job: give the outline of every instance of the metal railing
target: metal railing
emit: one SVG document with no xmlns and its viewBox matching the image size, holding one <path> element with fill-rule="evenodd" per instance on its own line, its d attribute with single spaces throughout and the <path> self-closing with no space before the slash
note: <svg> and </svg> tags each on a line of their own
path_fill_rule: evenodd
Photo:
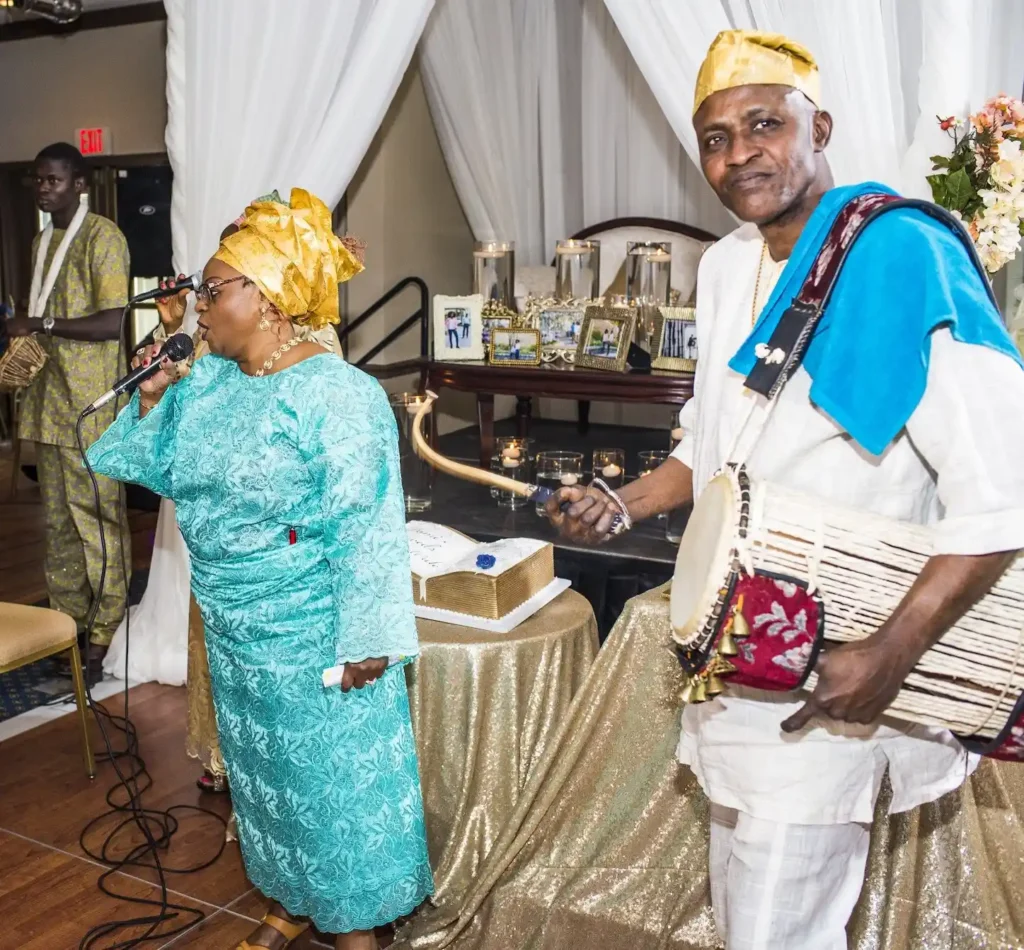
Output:
<svg viewBox="0 0 1024 950">
<path fill-rule="evenodd" d="M 429 355 L 429 315 L 430 311 L 429 292 L 425 281 L 418 277 L 410 276 L 401 280 L 343 329 L 338 334 L 343 350 L 347 352 L 346 342 L 353 332 L 367 322 L 372 316 L 409 286 L 415 286 L 419 291 L 420 303 L 419 308 L 360 357 L 353 365 L 361 368 L 367 366 L 372 359 L 419 322 L 420 326 L 420 356 L 418 360 L 406 361 L 394 367 L 409 365 L 412 369 L 426 362 Z"/>
</svg>

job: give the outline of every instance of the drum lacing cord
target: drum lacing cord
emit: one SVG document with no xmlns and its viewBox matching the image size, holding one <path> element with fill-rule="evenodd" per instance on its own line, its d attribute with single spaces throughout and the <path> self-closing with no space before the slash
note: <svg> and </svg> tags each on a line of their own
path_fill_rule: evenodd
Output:
<svg viewBox="0 0 1024 950">
<path fill-rule="evenodd" d="M 969 735 L 976 735 L 986 726 L 996 713 L 1000 705 L 1009 691 L 1020 664 L 1021 658 L 1024 653 L 1024 625 L 1019 629 L 1017 645 L 1012 665 L 1003 688 L 1001 692 L 981 722 L 969 728 Z"/>
<path fill-rule="evenodd" d="M 815 510 L 814 537 L 811 553 L 805 558 L 808 582 L 807 595 L 812 596 L 817 592 L 819 585 L 819 571 L 824 555 L 824 521 L 820 509 Z"/>
</svg>

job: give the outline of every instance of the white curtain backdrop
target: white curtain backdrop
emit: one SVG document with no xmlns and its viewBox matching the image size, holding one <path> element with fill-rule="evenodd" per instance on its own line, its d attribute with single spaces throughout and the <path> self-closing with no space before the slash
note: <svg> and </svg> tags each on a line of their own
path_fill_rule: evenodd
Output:
<svg viewBox="0 0 1024 950">
<path fill-rule="evenodd" d="M 625 215 L 645 215 L 679 220 L 721 234 L 733 227 L 684 149 L 600 0 L 439 0 L 424 35 L 421 50 L 424 84 L 443 153 L 476 238 L 515 240 L 519 265 L 549 264 L 556 242 L 587 225 Z"/>
<path fill-rule="evenodd" d="M 603 0 L 584 0 L 582 11 L 581 91 L 582 145 L 575 153 L 575 169 L 582 179 L 582 215 L 571 221 L 572 229 L 625 215 L 651 216 L 684 222 L 722 236 L 736 225 L 707 184 L 698 165 L 691 160 L 629 50 Z M 579 27 L 567 23 L 569 36 Z"/>
<path fill-rule="evenodd" d="M 828 157 L 839 184 L 874 178 L 913 195 L 929 196 L 923 177 L 931 167 L 926 157 L 949 147 L 934 125 L 934 116 L 961 112 L 1004 89 L 1019 94 L 1024 53 L 1024 5 L 1017 0 L 930 0 L 926 3 L 907 3 L 900 0 L 861 0 L 845 3 L 824 3 L 819 0 L 701 0 L 693 3 L 676 0 L 604 0 L 660 106 L 694 161 L 699 160 L 691 122 L 692 96 L 698 69 L 707 48 L 719 29 L 744 28 L 781 32 L 808 46 L 820 64 L 825 108 L 835 117 L 835 130 Z"/>
<path fill-rule="evenodd" d="M 407 67 L 434 2 L 428 0 L 165 0 L 168 18 L 167 71 L 168 122 L 166 140 L 174 177 L 171 215 L 174 267 L 185 274 L 202 267 L 216 248 L 220 232 L 255 197 L 277 188 L 285 197 L 292 186 L 306 187 L 333 208 L 340 200 L 380 124 Z M 174 521 L 173 504 L 165 501 L 161 506 L 147 593 L 132 617 L 129 678 L 179 684 L 185 679 L 189 587 L 187 553 Z M 104 666 L 112 674 L 123 670 L 126 640 L 122 624 Z"/>
<path fill-rule="evenodd" d="M 519 262 L 537 264 L 553 251 L 553 241 L 565 235 L 565 156 L 561 148 L 562 119 L 559 89 L 554 0 L 439 0 L 424 34 L 421 55 L 424 87 L 440 143 L 452 178 L 474 235 L 481 240 L 514 240 Z"/>
</svg>

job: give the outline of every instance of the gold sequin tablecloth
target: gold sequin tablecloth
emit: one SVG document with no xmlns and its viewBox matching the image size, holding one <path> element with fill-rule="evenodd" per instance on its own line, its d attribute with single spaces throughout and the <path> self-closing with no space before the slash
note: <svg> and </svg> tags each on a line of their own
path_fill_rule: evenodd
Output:
<svg viewBox="0 0 1024 950">
<path fill-rule="evenodd" d="M 461 950 L 711 950 L 719 947 L 710 908 L 707 872 L 708 808 L 691 772 L 675 763 L 679 711 L 674 697 L 680 685 L 679 667 L 667 644 L 667 603 L 658 589 L 630 601 L 542 758 L 533 768 L 515 811 L 468 890 L 441 893 L 437 907 L 425 909 L 404 929 L 395 950 L 450 947 Z M 1024 946 L 1024 765 L 985 762 L 962 789 L 915 811 L 889 817 L 883 793 L 873 833 L 867 881 L 850 928 L 850 950 L 1021 950 Z"/>
<path fill-rule="evenodd" d="M 419 758 L 430 856 L 435 875 L 436 901 L 450 894 L 465 894 L 508 819 L 514 814 L 520 795 L 536 765 L 544 760 L 577 691 L 585 680 L 598 648 L 597 629 L 592 608 L 584 598 L 569 589 L 509 634 L 498 634 L 422 619 L 417 621 L 422 656 L 409 668 L 410 702 Z"/>
</svg>

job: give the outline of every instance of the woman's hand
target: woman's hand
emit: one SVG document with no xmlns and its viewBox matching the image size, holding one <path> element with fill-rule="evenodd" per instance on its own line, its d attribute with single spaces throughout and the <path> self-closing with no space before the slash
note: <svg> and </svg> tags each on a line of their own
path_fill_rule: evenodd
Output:
<svg viewBox="0 0 1024 950">
<path fill-rule="evenodd" d="M 366 659 L 358 663 L 345 663 L 341 684 L 341 690 L 346 693 L 353 688 L 360 689 L 364 686 L 375 681 L 384 673 L 388 665 L 388 657 Z"/>
<path fill-rule="evenodd" d="M 162 298 L 157 298 L 155 302 L 161 323 L 169 336 L 182 326 L 187 305 L 188 289 L 184 289 L 176 295 Z M 174 282 L 169 281 L 161 281 L 159 286 L 162 290 Z M 187 276 L 182 274 L 177 277 L 178 282 L 185 280 Z"/>
<path fill-rule="evenodd" d="M 597 544 L 607 540 L 615 516 L 619 514 L 619 508 L 610 496 L 594 488 L 574 487 L 560 488 L 546 503 L 546 512 L 550 521 L 566 537 L 579 543 Z M 571 503 L 564 513 L 560 507 L 567 502 Z"/>
<path fill-rule="evenodd" d="M 161 362 L 161 369 L 147 379 L 143 380 L 139 385 L 140 397 L 143 407 L 147 410 L 153 408 L 161 399 L 166 389 L 178 379 L 173 363 L 165 357 Z M 139 349 L 131 362 L 131 369 L 150 365 L 160 352 L 161 344 L 153 344 Z"/>
</svg>

